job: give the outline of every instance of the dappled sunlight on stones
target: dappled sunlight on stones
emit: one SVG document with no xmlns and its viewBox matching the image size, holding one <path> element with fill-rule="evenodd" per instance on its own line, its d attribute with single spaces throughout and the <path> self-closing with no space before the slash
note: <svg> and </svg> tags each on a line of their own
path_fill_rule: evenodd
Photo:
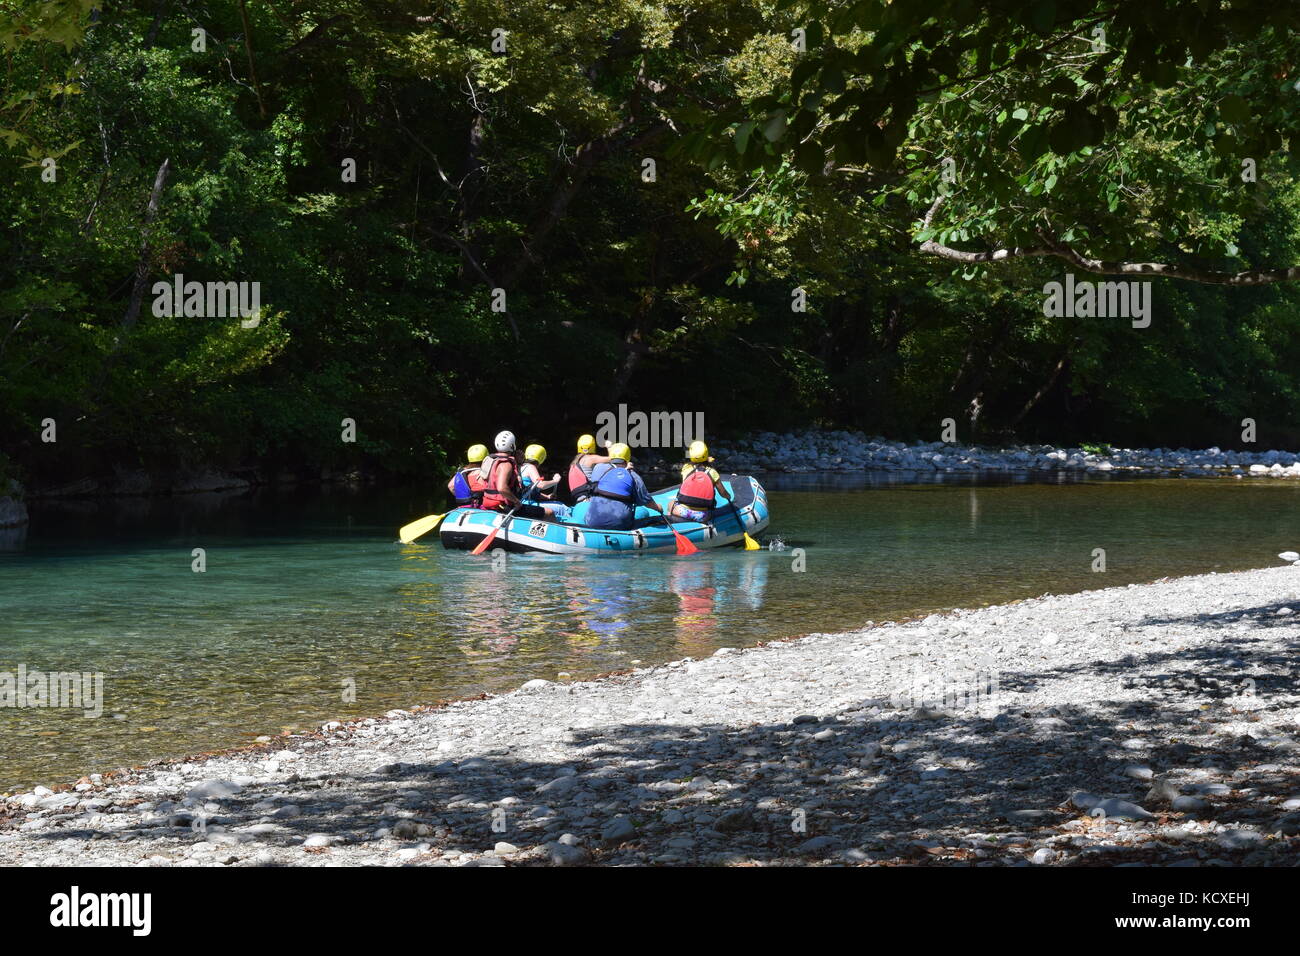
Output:
<svg viewBox="0 0 1300 956">
<path fill-rule="evenodd" d="M 1270 612 L 1295 596 L 1289 567 L 1036 599 L 837 635 L 819 635 L 578 683 L 536 682 L 516 693 L 338 725 L 324 733 L 277 739 L 255 749 L 101 778 L 81 790 L 20 795 L 0 816 L 0 863 L 116 862 L 141 865 L 577 865 L 600 864 L 1033 865 L 1290 863 L 1300 842 L 1300 776 L 1294 759 L 1300 703 L 1295 684 L 1300 623 Z M 927 679 L 984 681 L 992 673 L 991 696 L 952 694 Z"/>
</svg>

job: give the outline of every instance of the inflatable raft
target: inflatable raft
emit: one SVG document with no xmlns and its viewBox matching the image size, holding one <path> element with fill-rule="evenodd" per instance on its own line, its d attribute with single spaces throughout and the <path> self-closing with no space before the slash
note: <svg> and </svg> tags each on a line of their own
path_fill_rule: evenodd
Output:
<svg viewBox="0 0 1300 956">
<path fill-rule="evenodd" d="M 600 529 L 554 521 L 514 517 L 509 520 L 492 541 L 489 550 L 503 549 L 510 552 L 536 552 L 554 554 L 670 554 L 676 551 L 676 540 L 661 518 L 651 525 L 627 531 Z M 721 480 L 733 497 L 735 507 L 725 504 L 716 510 L 712 520 L 706 523 L 673 519 L 673 528 L 701 550 L 739 544 L 746 532 L 754 536 L 768 526 L 769 514 L 766 492 L 753 477 L 732 475 Z M 504 516 L 500 513 L 470 508 L 456 508 L 445 517 L 439 528 L 443 547 L 450 549 L 474 549 Z M 652 493 L 652 497 L 665 509 L 674 496 L 678 485 Z"/>
</svg>

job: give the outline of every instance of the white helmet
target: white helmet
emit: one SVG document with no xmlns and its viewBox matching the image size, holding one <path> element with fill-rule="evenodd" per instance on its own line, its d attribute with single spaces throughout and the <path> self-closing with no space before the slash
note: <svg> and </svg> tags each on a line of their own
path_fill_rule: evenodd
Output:
<svg viewBox="0 0 1300 956">
<path fill-rule="evenodd" d="M 497 434 L 494 441 L 494 446 L 496 451 L 504 453 L 513 453 L 516 449 L 516 436 L 511 432 L 507 430 Z"/>
</svg>

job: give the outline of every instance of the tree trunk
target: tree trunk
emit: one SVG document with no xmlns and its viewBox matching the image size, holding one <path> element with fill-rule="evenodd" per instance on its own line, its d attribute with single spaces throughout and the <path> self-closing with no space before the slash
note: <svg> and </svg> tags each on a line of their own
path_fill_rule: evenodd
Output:
<svg viewBox="0 0 1300 956">
<path fill-rule="evenodd" d="M 642 343 L 643 331 L 641 324 L 644 320 L 642 312 L 648 312 L 651 304 L 656 297 L 654 291 L 648 291 L 642 301 L 643 309 L 638 309 L 637 323 L 627 334 L 624 340 L 625 356 L 616 373 L 610 396 L 610 405 L 614 404 L 624 397 L 631 378 L 643 355 L 649 353 L 649 348 Z"/>
<path fill-rule="evenodd" d="M 149 49 L 156 44 L 158 32 L 167 6 L 168 0 L 156 0 L 154 15 L 149 29 L 144 40 L 144 46 Z"/>
<path fill-rule="evenodd" d="M 137 321 L 150 270 L 151 249 L 149 239 L 151 227 L 157 216 L 161 195 L 170 171 L 170 159 L 164 159 L 157 172 L 145 215 L 140 249 L 130 301 L 122 323 L 124 329 L 130 330 Z"/>
<path fill-rule="evenodd" d="M 1036 392 L 1026 403 L 1009 424 L 1009 428 L 1014 429 L 1054 386 L 1078 342 L 1077 339 L 1066 347 L 1051 370 L 1047 378 Z"/>
<path fill-rule="evenodd" d="M 244 41 L 250 72 L 250 76 L 259 108 L 260 115 L 265 118 L 267 114 L 263 99 L 259 81 L 256 70 L 251 42 L 251 28 L 244 0 L 239 0 L 239 8 L 243 27 Z"/>
<path fill-rule="evenodd" d="M 477 198 L 482 185 L 482 160 L 481 155 L 485 132 L 485 113 L 481 111 L 476 113 L 471 123 L 467 144 L 465 162 L 466 172 L 458 189 L 457 206 L 461 238 L 465 245 L 464 252 L 467 259 L 482 259 L 475 240 L 475 225 L 477 218 Z M 467 273 L 472 267 L 471 262 L 462 260 L 462 273 Z"/>
</svg>

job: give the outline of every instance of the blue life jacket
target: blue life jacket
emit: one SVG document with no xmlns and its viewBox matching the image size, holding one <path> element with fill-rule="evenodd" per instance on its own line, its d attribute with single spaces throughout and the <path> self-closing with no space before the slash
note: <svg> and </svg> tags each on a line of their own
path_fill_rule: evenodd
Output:
<svg viewBox="0 0 1300 956">
<path fill-rule="evenodd" d="M 616 466 L 611 464 L 592 473 L 595 483 L 594 495 L 614 500 L 629 505 L 634 503 L 635 480 L 631 472 L 624 466 Z"/>
<path fill-rule="evenodd" d="M 468 481 L 462 471 L 458 470 L 454 476 L 452 482 L 454 498 L 458 506 L 468 506 L 473 503 L 474 493 L 470 486 Z"/>
</svg>

